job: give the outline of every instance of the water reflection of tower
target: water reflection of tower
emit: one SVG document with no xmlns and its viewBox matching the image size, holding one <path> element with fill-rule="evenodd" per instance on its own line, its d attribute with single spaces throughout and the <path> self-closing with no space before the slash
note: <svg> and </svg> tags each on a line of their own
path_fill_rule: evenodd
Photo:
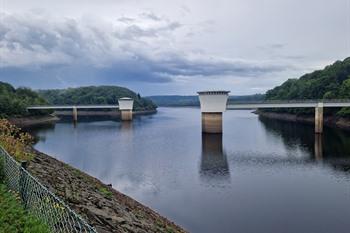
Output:
<svg viewBox="0 0 350 233">
<path fill-rule="evenodd" d="M 121 143 L 125 143 L 125 145 L 128 145 L 133 143 L 133 122 L 131 121 L 121 121 L 120 124 L 120 136 L 119 141 L 120 139 Z"/>
<path fill-rule="evenodd" d="M 227 160 L 226 155 L 223 148 L 222 134 L 210 134 L 202 133 L 202 152 L 200 169 L 200 173 L 201 177 L 206 179 L 223 180 L 229 180 L 230 176 L 229 166 Z"/>
<path fill-rule="evenodd" d="M 131 121 L 122 121 L 121 124 L 121 131 L 124 132 L 131 132 L 133 128 L 133 125 Z"/>
</svg>

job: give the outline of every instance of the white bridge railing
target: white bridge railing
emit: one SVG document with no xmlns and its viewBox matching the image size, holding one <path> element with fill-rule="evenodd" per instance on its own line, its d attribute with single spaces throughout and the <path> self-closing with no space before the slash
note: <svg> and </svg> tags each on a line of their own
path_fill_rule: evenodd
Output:
<svg viewBox="0 0 350 233">
<path fill-rule="evenodd" d="M 320 103 L 324 107 L 350 107 L 350 99 L 342 99 L 340 100 L 301 100 L 283 101 L 279 100 L 263 101 L 255 101 L 239 102 L 229 101 L 227 105 L 227 109 L 229 110 L 240 109 L 246 109 L 269 108 L 311 108 L 318 107 Z"/>
<path fill-rule="evenodd" d="M 119 109 L 119 105 L 55 105 L 40 105 L 36 106 L 31 106 L 27 107 L 27 110 L 39 110 L 64 109 L 103 109 Z"/>
</svg>

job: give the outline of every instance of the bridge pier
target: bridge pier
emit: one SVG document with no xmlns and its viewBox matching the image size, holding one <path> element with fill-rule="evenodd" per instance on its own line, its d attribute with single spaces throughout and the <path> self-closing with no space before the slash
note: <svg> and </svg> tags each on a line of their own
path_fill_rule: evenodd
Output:
<svg viewBox="0 0 350 233">
<path fill-rule="evenodd" d="M 73 122 L 76 123 L 77 123 L 78 119 L 78 114 L 77 107 L 74 106 L 73 109 L 72 113 L 73 111 Z"/>
<path fill-rule="evenodd" d="M 201 111 L 202 119 L 202 133 L 222 133 L 222 114 L 226 109 L 227 100 L 229 91 L 202 91 L 198 92 L 199 96 Z"/>
<path fill-rule="evenodd" d="M 323 103 L 318 103 L 316 108 L 315 106 L 315 132 L 316 134 L 320 134 L 323 133 Z"/>
<path fill-rule="evenodd" d="M 119 107 L 119 108 L 121 112 L 121 120 L 124 121 L 131 121 L 133 116 L 133 104 L 134 100 L 130 98 L 126 97 L 125 97 L 118 99 Z"/>
</svg>

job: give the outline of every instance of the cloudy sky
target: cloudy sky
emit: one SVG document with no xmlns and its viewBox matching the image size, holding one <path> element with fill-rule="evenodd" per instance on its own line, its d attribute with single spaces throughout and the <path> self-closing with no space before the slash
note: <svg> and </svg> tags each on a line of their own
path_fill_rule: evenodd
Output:
<svg viewBox="0 0 350 233">
<path fill-rule="evenodd" d="M 305 73 L 350 56 L 350 0 L 178 0 L 174 1 L 154 0 L 0 0 L 0 80 L 8 82 L 16 86 L 26 86 L 36 89 L 73 87 L 87 85 L 118 85 L 128 87 L 144 95 L 165 94 L 193 94 L 198 90 L 221 89 L 231 90 L 233 95 L 262 93 L 289 78 L 296 78 Z"/>
</svg>

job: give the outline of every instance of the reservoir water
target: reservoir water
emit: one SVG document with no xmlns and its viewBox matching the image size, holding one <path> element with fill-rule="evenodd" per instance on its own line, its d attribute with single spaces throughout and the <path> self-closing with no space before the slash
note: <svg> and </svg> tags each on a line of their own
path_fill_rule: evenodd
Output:
<svg viewBox="0 0 350 233">
<path fill-rule="evenodd" d="M 113 121 L 79 122 L 75 128 L 70 122 L 60 122 L 51 126 L 31 130 L 38 138 L 35 148 L 86 172 L 139 201 L 167 217 L 191 232 L 200 233 L 255 233 L 259 232 L 294 233 L 350 233 L 350 134 L 339 130 L 326 128 L 322 137 L 315 137 L 313 126 L 262 119 L 248 111 L 227 111 L 224 115 L 224 132 L 222 137 L 215 135 L 202 135 L 200 123 L 200 110 L 196 108 L 159 108 L 158 114 L 136 117 L 132 123 Z"/>
</svg>

